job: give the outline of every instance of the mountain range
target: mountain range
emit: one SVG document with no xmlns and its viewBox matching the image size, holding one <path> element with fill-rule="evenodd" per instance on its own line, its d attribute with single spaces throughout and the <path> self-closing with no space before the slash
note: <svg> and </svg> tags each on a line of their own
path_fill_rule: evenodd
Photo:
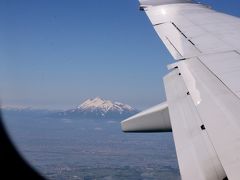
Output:
<svg viewBox="0 0 240 180">
<path fill-rule="evenodd" d="M 81 104 L 72 109 L 67 110 L 63 111 L 58 111 L 42 110 L 30 108 L 23 108 L 5 107 L 0 108 L 4 114 L 12 116 L 12 115 L 16 116 L 35 117 L 33 116 L 44 117 L 64 118 L 85 119 L 123 119 L 129 117 L 139 112 L 139 111 L 129 105 L 118 102 L 111 102 L 113 101 L 103 99 L 99 97 L 97 97 L 93 99 L 88 99 Z"/>
</svg>

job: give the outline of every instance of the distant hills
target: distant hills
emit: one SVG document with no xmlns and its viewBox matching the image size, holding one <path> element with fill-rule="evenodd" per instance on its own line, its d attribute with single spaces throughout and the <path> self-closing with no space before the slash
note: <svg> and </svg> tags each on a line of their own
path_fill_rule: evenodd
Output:
<svg viewBox="0 0 240 180">
<path fill-rule="evenodd" d="M 30 108 L 19 108 L 13 107 L 7 108 L 2 107 L 3 114 L 9 116 L 15 116 L 36 117 L 42 117 L 61 118 L 82 119 L 116 119 L 116 120 L 120 119 L 124 119 L 133 115 L 139 112 L 138 110 L 126 104 L 125 104 L 118 102 L 114 102 L 98 97 L 97 97 L 93 99 L 88 99 L 81 104 L 76 107 L 76 108 L 64 111 L 58 111 L 42 110 Z"/>
<path fill-rule="evenodd" d="M 36 109 L 28 107 L 0 107 L 1 112 L 4 117 L 25 117 L 29 118 L 42 117 L 47 117 L 51 114 L 56 113 L 59 111 L 54 111 L 43 109 Z"/>
</svg>

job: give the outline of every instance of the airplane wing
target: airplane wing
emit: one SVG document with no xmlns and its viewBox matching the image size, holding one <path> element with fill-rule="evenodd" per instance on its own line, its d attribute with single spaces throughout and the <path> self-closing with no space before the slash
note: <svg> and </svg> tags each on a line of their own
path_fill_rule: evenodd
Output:
<svg viewBox="0 0 240 180">
<path fill-rule="evenodd" d="M 168 106 L 166 102 L 160 104 L 142 112 L 123 121 L 122 124 L 122 130 L 128 132 L 171 132 L 172 130 L 169 114 Z"/>
<path fill-rule="evenodd" d="M 208 6 L 199 3 L 195 3 L 190 0 L 140 0 L 140 10 L 145 11 L 158 35 L 176 61 L 172 64 L 168 66 L 170 72 L 164 78 L 164 82 L 167 100 L 167 111 L 173 134 L 181 176 L 185 180 L 228 180 L 226 179 L 237 180 L 240 178 L 240 73 L 240 19 L 235 17 L 218 12 L 213 10 Z M 143 113 L 122 122 L 122 126 L 127 133 L 128 129 L 128 125 L 132 119 L 136 126 L 145 119 L 145 124 L 151 123 L 147 115 Z M 167 116 L 161 118 L 161 114 L 157 110 L 158 121 L 165 120 Z M 160 123 L 158 129 L 161 129 L 161 121 Z M 145 132 L 143 127 L 140 131 Z M 151 131 L 148 127 L 147 131 Z"/>
</svg>

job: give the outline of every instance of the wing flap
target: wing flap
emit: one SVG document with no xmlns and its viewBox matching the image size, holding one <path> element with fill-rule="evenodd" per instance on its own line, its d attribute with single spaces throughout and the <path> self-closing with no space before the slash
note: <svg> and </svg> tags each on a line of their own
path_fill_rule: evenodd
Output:
<svg viewBox="0 0 240 180">
<path fill-rule="evenodd" d="M 239 119 L 240 115 L 240 99 L 225 84 L 203 64 L 199 58 L 195 58 L 183 61 L 177 63 L 177 64 L 185 83 L 187 88 L 194 103 L 198 113 L 205 127 L 211 141 L 225 171 L 229 179 L 238 179 L 239 177 L 240 161 L 237 159 L 240 159 L 240 140 L 240 123 Z M 170 103 L 169 108 L 170 110 Z M 174 126 L 173 131 L 174 133 Z"/>
<path fill-rule="evenodd" d="M 167 75 L 164 79 L 165 88 L 166 88 L 167 99 L 169 106 L 169 111 L 173 132 L 174 139 L 176 147 L 177 156 L 182 179 L 186 180 L 190 180 L 194 179 L 199 180 L 213 180 L 224 179 L 226 175 L 212 144 L 208 136 L 207 132 L 201 129 L 202 121 L 197 111 L 191 98 L 187 93 L 188 91 L 182 78 L 179 74 L 178 69 L 175 69 Z"/>
</svg>

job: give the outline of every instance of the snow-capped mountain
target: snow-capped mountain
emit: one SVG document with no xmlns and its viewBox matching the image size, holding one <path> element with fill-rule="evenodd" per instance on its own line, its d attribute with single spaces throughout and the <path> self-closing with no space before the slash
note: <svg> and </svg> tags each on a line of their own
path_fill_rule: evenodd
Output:
<svg viewBox="0 0 240 180">
<path fill-rule="evenodd" d="M 83 111 L 88 110 L 94 111 L 95 110 L 100 110 L 105 113 L 109 111 L 117 111 L 121 112 L 128 111 L 134 111 L 134 107 L 133 109 L 131 106 L 118 102 L 116 102 L 114 103 L 109 100 L 105 100 L 98 97 L 94 99 L 89 99 L 87 100 L 77 107 L 78 112 L 79 110 Z"/>
<path fill-rule="evenodd" d="M 79 117 L 90 118 L 95 118 L 104 119 L 115 118 L 120 119 L 128 117 L 137 113 L 138 111 L 130 106 L 129 105 L 118 102 L 113 102 L 109 100 L 105 100 L 101 98 L 98 97 L 93 99 L 88 99 L 78 106 L 77 107 L 77 108 L 62 112 L 61 115 L 65 116 L 74 117 L 81 118 Z"/>
</svg>

